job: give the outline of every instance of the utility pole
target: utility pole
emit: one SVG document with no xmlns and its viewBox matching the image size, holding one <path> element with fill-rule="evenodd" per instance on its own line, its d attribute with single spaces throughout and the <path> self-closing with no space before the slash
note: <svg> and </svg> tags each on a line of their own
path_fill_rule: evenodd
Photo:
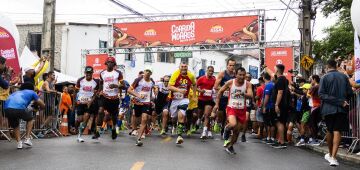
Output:
<svg viewBox="0 0 360 170">
<path fill-rule="evenodd" d="M 54 70 L 55 48 L 55 12 L 56 0 L 44 0 L 43 15 L 43 19 L 42 38 L 42 50 L 41 54 L 46 56 L 50 56 L 50 70 L 52 71 Z"/>
<path fill-rule="evenodd" d="M 315 14 L 312 10 L 312 0 L 302 0 L 300 7 L 301 8 L 301 12 L 299 18 L 299 28 L 301 35 L 301 45 L 300 60 L 305 56 L 313 57 L 312 56 L 312 48 L 311 21 L 314 18 Z M 305 77 L 306 78 L 310 76 L 310 71 L 306 71 L 303 69 L 301 69 L 301 72 Z"/>
</svg>

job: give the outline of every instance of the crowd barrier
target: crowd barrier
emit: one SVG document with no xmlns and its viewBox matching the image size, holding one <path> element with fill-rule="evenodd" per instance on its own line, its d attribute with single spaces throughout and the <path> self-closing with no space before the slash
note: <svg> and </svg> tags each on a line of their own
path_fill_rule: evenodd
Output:
<svg viewBox="0 0 360 170">
<path fill-rule="evenodd" d="M 58 137 L 62 134 L 59 132 L 60 118 L 61 115 L 59 111 L 59 106 L 61 97 L 59 94 L 51 92 L 52 93 L 44 92 L 40 92 L 40 98 L 44 101 L 45 105 L 45 109 L 40 111 L 33 111 L 34 117 L 34 126 L 31 135 L 35 138 L 41 137 L 48 136 L 52 135 Z M 7 118 L 5 117 L 4 108 L 5 101 L 0 101 L 0 137 L 3 137 L 9 141 L 11 140 L 10 133 L 11 127 L 9 126 Z M 20 130 L 22 134 L 22 138 L 25 134 L 26 122 L 20 120 Z M 30 107 L 33 107 L 32 103 Z M 34 108 L 29 108 L 32 109 Z"/>
<path fill-rule="evenodd" d="M 354 94 L 351 99 L 349 104 L 350 104 L 348 116 L 349 124 L 349 130 L 342 133 L 342 138 L 350 139 L 353 141 L 348 149 L 348 154 L 349 152 L 353 153 L 357 145 L 360 141 L 360 90 L 358 90 L 354 92 Z"/>
</svg>

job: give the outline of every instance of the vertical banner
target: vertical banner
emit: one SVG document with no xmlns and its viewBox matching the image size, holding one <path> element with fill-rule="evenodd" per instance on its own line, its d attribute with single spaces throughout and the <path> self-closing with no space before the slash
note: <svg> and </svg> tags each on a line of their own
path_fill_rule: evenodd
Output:
<svg viewBox="0 0 360 170">
<path fill-rule="evenodd" d="M 254 79 L 258 79 L 258 67 L 256 66 L 249 65 L 249 72 L 251 75 L 253 80 Z"/>
<path fill-rule="evenodd" d="M 19 62 L 16 45 L 15 46 L 15 41 L 13 37 L 9 32 L 9 31 L 4 28 L 0 26 L 0 55 L 7 59 L 6 64 L 6 65 L 11 67 L 14 69 L 14 73 L 16 74 L 20 73 L 20 67 Z"/>
<path fill-rule="evenodd" d="M 86 55 L 86 66 L 92 66 L 94 68 L 94 72 L 93 77 L 95 78 L 99 78 L 100 76 L 100 72 L 107 68 L 106 67 L 105 62 L 108 56 L 108 54 L 90 54 Z"/>
<path fill-rule="evenodd" d="M 355 79 L 356 83 L 360 83 L 360 43 L 358 35 L 356 31 L 355 30 L 354 37 L 354 47 L 355 63 Z"/>
<path fill-rule="evenodd" d="M 278 64 L 283 64 L 285 67 L 284 75 L 286 76 L 289 81 L 291 81 L 291 75 L 292 74 L 288 73 L 288 70 L 295 68 L 294 67 L 293 47 L 274 47 L 272 48 L 266 48 L 265 51 L 265 64 L 270 70 L 275 71 L 275 66 Z"/>
</svg>

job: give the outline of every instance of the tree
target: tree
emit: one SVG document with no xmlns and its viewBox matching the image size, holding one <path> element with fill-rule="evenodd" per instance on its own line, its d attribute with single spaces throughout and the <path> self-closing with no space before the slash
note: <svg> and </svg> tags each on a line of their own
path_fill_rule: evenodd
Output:
<svg viewBox="0 0 360 170">
<path fill-rule="evenodd" d="M 325 29 L 324 32 L 328 35 L 322 40 L 318 41 L 314 41 L 313 46 L 313 53 L 316 57 L 316 59 L 326 60 L 332 58 L 332 59 L 340 57 L 343 58 L 347 57 L 353 53 L 354 46 L 353 42 L 354 32 L 351 21 L 350 15 L 350 11 L 352 0 L 332 0 L 324 2 L 322 9 L 322 13 L 327 17 L 331 14 L 336 13 L 339 15 L 339 19 L 337 20 L 336 24 L 330 27 Z"/>
</svg>

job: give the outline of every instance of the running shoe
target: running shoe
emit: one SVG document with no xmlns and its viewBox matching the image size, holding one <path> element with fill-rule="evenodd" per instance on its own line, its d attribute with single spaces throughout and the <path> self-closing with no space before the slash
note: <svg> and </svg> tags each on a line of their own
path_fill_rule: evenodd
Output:
<svg viewBox="0 0 360 170">
<path fill-rule="evenodd" d="M 232 155 L 233 155 L 237 153 L 235 152 L 233 146 L 231 146 L 225 149 L 227 153 L 228 153 Z"/>
<path fill-rule="evenodd" d="M 331 158 L 329 153 L 327 153 L 324 157 L 330 164 L 330 158 Z"/>
<path fill-rule="evenodd" d="M 266 143 L 267 145 L 271 145 L 275 144 L 275 141 L 271 139 L 267 140 Z"/>
<path fill-rule="evenodd" d="M 230 145 L 230 140 L 224 140 L 224 145 L 222 146 L 227 147 L 228 147 L 229 143 Z"/>
<path fill-rule="evenodd" d="M 206 139 L 207 138 L 207 134 L 206 131 L 203 131 L 201 136 L 200 139 Z"/>
<path fill-rule="evenodd" d="M 117 125 L 116 127 L 116 134 L 118 135 L 120 133 L 120 129 Z"/>
<path fill-rule="evenodd" d="M 182 144 L 184 141 L 182 137 L 180 136 L 178 136 L 176 142 L 176 144 Z"/>
<path fill-rule="evenodd" d="M 309 142 L 311 141 L 308 142 L 309 145 L 314 146 L 320 146 L 320 143 L 318 141 L 312 140 L 314 141 Z"/>
<path fill-rule="evenodd" d="M 287 146 L 284 142 L 284 144 L 276 143 L 270 146 L 274 147 L 272 148 L 279 149 L 283 149 L 287 148 Z"/>
<path fill-rule="evenodd" d="M 32 146 L 32 143 L 30 138 L 25 138 L 24 143 L 25 144 L 28 146 Z"/>
<path fill-rule="evenodd" d="M 114 141 L 117 137 L 117 134 L 115 129 L 110 130 L 112 131 L 112 138 Z"/>
<path fill-rule="evenodd" d="M 301 139 L 295 146 L 299 147 L 300 146 L 305 146 L 305 141 Z"/>
<path fill-rule="evenodd" d="M 142 141 L 138 139 L 136 142 L 136 146 L 142 147 L 141 146 L 143 145 Z"/>
<path fill-rule="evenodd" d="M 191 130 L 188 130 L 187 132 L 187 136 L 191 136 L 192 134 Z"/>
<path fill-rule="evenodd" d="M 213 127 L 214 134 L 215 133 L 220 133 L 221 129 L 221 128 L 218 123 L 215 123 Z"/>
<path fill-rule="evenodd" d="M 93 139 L 99 139 L 100 135 L 100 134 L 97 130 L 92 138 Z"/>
<path fill-rule="evenodd" d="M 39 132 L 37 135 L 38 138 L 44 138 L 45 136 L 45 135 L 41 133 L 43 132 Z"/>
<path fill-rule="evenodd" d="M 207 137 L 211 139 L 213 138 L 212 132 L 210 131 L 208 131 Z"/>
<path fill-rule="evenodd" d="M 83 143 L 84 141 L 85 140 L 80 137 L 78 137 L 77 140 L 78 142 Z"/>
<path fill-rule="evenodd" d="M 164 129 L 162 129 L 160 133 L 160 135 L 166 135 L 166 133 Z"/>
<path fill-rule="evenodd" d="M 23 148 L 22 141 L 19 141 L 17 144 L 17 149 L 22 149 Z"/>
<path fill-rule="evenodd" d="M 246 137 L 244 133 L 241 137 L 241 142 L 246 142 Z"/>
<path fill-rule="evenodd" d="M 337 160 L 335 158 L 331 157 L 329 159 L 330 166 L 338 166 L 339 164 Z"/>
<path fill-rule="evenodd" d="M 195 126 L 193 126 L 190 131 L 192 134 L 196 133 L 197 130 Z"/>
</svg>

